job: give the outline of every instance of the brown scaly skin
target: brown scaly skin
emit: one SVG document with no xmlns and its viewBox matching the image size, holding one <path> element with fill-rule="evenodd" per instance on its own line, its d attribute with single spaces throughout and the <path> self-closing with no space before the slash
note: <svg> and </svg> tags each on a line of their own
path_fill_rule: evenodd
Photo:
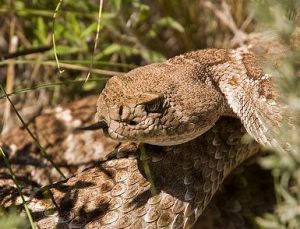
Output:
<svg viewBox="0 0 300 229">
<path fill-rule="evenodd" d="M 99 182 L 109 185 L 111 181 L 118 180 L 115 184 L 124 184 L 125 180 L 120 182 L 117 174 L 124 174 L 124 169 L 103 181 L 103 176 L 113 169 L 117 169 L 121 162 L 125 164 L 133 160 L 123 159 L 114 160 L 118 165 L 105 171 L 101 166 L 80 172 L 84 168 L 91 165 L 98 158 L 104 157 L 116 144 L 103 137 L 99 131 L 93 132 L 74 132 L 73 128 L 79 123 L 83 126 L 88 126 L 92 122 L 96 105 L 96 97 L 89 97 L 70 104 L 66 107 L 57 108 L 53 110 L 45 111 L 30 124 L 30 128 L 39 135 L 41 142 L 67 176 L 77 171 L 77 175 L 67 182 L 54 185 L 52 190 L 57 204 L 56 215 L 51 211 L 45 211 L 45 209 L 52 209 L 53 203 L 47 199 L 47 193 L 36 195 L 36 198 L 31 200 L 30 206 L 34 212 L 34 217 L 40 226 L 46 228 L 53 228 L 56 220 L 65 218 L 72 215 L 74 220 L 69 220 L 59 225 L 71 225 L 77 219 L 85 219 L 85 222 L 81 222 L 81 226 L 98 220 L 96 215 L 84 213 L 89 211 L 90 204 L 100 202 L 104 197 L 102 192 L 94 193 Z M 266 176 L 262 170 L 251 164 L 245 168 L 245 172 L 234 175 L 227 181 L 221 192 L 217 193 L 214 198 L 196 224 L 195 228 L 252 228 L 251 218 L 272 210 L 274 202 L 272 181 L 270 175 Z M 14 170 L 21 185 L 27 188 L 22 190 L 25 196 L 33 197 L 40 186 L 60 179 L 52 166 L 39 156 L 38 150 L 34 146 L 32 141 L 24 129 L 16 128 L 0 140 L 4 143 L 9 152 L 10 159 Z M 21 206 L 20 198 L 4 164 L 1 164 L 0 193 L 1 206 L 6 207 L 14 205 Z M 206 149 L 201 146 L 208 147 L 210 142 L 194 141 L 193 151 L 195 157 L 200 152 L 204 153 Z M 148 155 L 154 155 L 156 165 L 151 165 L 151 169 L 159 168 L 158 153 L 160 148 L 147 148 Z M 143 165 L 133 173 L 126 171 L 128 176 L 143 179 L 141 174 L 144 174 Z M 223 119 L 223 123 L 231 133 L 235 129 L 232 125 L 233 120 L 229 118 L 229 122 Z M 180 159 L 170 161 L 177 169 L 182 167 Z M 93 147 L 101 148 L 102 143 L 104 151 L 100 155 Z M 211 141 L 216 132 L 214 129 L 207 141 Z M 177 147 L 165 148 L 168 154 Z M 159 177 L 156 177 L 156 184 L 159 185 Z M 187 186 L 180 195 L 185 195 Z M 141 164 L 141 161 L 133 161 L 136 167 L 136 163 Z M 171 159 L 163 158 L 164 163 Z M 70 202 L 74 202 L 76 206 L 69 205 Z M 100 214 L 109 214 L 105 210 Z M 122 195 L 115 199 L 119 201 Z M 211 145 L 210 150 L 216 148 Z M 159 173 L 161 169 L 158 169 L 155 173 Z M 91 188 L 94 192 L 91 197 Z M 179 174 L 184 175 L 180 169 Z M 257 177 L 263 178 L 257 181 Z M 149 191 L 146 198 L 149 198 Z M 170 170 L 170 166 L 165 169 Z M 148 181 L 144 185 L 149 185 Z M 170 174 L 174 173 L 173 169 Z M 62 193 L 57 190 L 62 190 Z"/>
<path fill-rule="evenodd" d="M 58 183 L 51 188 L 56 204 L 43 199 L 44 195 L 37 196 L 31 200 L 30 207 L 36 215 L 37 224 L 41 227 L 50 228 L 56 224 L 92 228 L 114 228 L 118 227 L 143 228 L 167 227 L 172 228 L 190 228 L 201 214 L 222 182 L 231 171 L 249 157 L 259 152 L 259 145 L 255 142 L 246 142 L 242 140 L 246 132 L 238 119 L 222 118 L 218 121 L 221 116 L 231 115 L 240 118 L 248 132 L 258 141 L 269 146 L 274 138 L 272 128 L 277 128 L 280 117 L 270 81 L 257 64 L 253 55 L 247 50 L 210 49 L 192 52 L 173 58 L 163 64 L 154 64 L 136 69 L 123 76 L 116 76 L 109 81 L 98 101 L 97 118 L 106 122 L 108 126 L 108 135 L 122 141 L 126 140 L 161 145 L 157 146 L 146 145 L 147 157 L 134 155 L 126 159 L 117 159 L 102 163 L 71 178 L 65 183 Z M 150 174 L 146 176 L 143 170 L 149 166 L 157 195 L 151 196 Z M 48 212 L 53 208 L 55 213 Z"/>
<path fill-rule="evenodd" d="M 118 174 L 122 174 L 123 170 L 103 181 L 103 176 L 112 169 L 104 170 L 98 167 L 80 172 L 85 167 L 90 165 L 93 158 L 98 159 L 99 155 L 91 146 L 102 144 L 107 151 L 103 151 L 102 157 L 105 158 L 105 152 L 109 152 L 109 147 L 115 147 L 114 143 L 105 138 L 98 132 L 75 132 L 69 127 L 80 121 L 83 126 L 89 125 L 93 118 L 96 101 L 96 97 L 89 97 L 70 104 L 66 107 L 58 108 L 53 111 L 47 111 L 33 121 L 30 127 L 35 133 L 39 133 L 40 139 L 46 139 L 48 135 L 48 142 L 42 142 L 49 152 L 66 175 L 79 172 L 71 181 L 54 185 L 53 191 L 58 208 L 53 210 L 57 211 L 56 215 L 51 211 L 45 211 L 45 209 L 52 209 L 53 205 L 52 201 L 47 199 L 47 193 L 37 195 L 38 198 L 33 199 L 30 204 L 35 220 L 41 226 L 45 228 L 53 228 L 56 220 L 66 217 L 65 211 L 70 212 L 66 215 L 73 215 L 74 219 L 66 221 L 63 225 L 68 225 L 78 219 L 85 219 L 82 225 L 92 222 L 97 221 L 97 215 L 84 213 L 92 203 L 96 203 L 102 199 L 103 192 L 91 195 L 91 189 L 97 189 L 97 184 L 108 184 L 117 179 Z M 264 174 L 260 169 L 250 164 L 246 167 L 245 172 L 232 175 L 220 192 L 216 194 L 214 198 L 196 224 L 195 228 L 252 228 L 252 221 L 253 215 L 257 216 L 271 210 L 274 203 L 272 179 Z M 0 140 L 13 152 L 9 154 L 14 170 L 21 185 L 26 188 L 23 193 L 31 197 L 41 185 L 58 180 L 58 175 L 48 163 L 40 157 L 30 138 L 24 129 L 16 128 Z M 21 201 L 5 166 L 1 164 L 0 194 L 1 206 L 9 207 L 14 205 L 21 206 Z M 217 129 L 208 132 L 208 143 L 194 140 L 194 145 L 188 155 L 200 156 L 206 152 L 202 145 L 216 150 L 216 146 L 210 145 Z M 223 119 L 221 123 L 230 133 L 236 129 L 231 124 L 234 119 Z M 161 147 L 152 148 L 147 153 L 156 155 L 155 168 L 159 167 L 157 160 Z M 132 175 L 130 170 L 128 176 L 135 177 L 137 172 L 139 178 L 143 179 L 139 173 L 144 174 L 143 165 Z M 179 157 L 170 161 L 177 168 L 181 168 L 182 164 Z M 115 163 L 128 163 L 129 159 L 117 159 Z M 49 124 L 43 133 L 40 127 Z M 189 186 L 180 191 L 185 194 Z M 174 172 L 174 167 L 167 167 L 172 170 L 170 174 Z M 73 206 L 67 204 L 71 202 L 77 203 Z M 62 147 L 69 146 L 72 151 Z M 72 141 L 66 136 L 73 136 Z M 115 199 L 120 200 L 123 195 Z M 74 160 L 70 159 L 69 152 Z M 172 150 L 166 148 L 168 153 Z M 116 184 L 125 182 L 118 181 Z M 57 192 L 62 189 L 63 193 Z M 80 212 L 79 208 L 85 210 Z M 257 177 L 262 178 L 257 181 Z M 233 142 L 237 143 L 238 139 Z"/>
<path fill-rule="evenodd" d="M 163 63 L 149 65 L 137 68 L 121 76 L 116 76 L 109 80 L 98 101 L 97 118 L 100 121 L 104 120 L 108 126 L 107 131 L 110 137 L 122 141 L 143 142 L 156 145 L 174 145 L 184 143 L 198 137 L 212 127 L 220 117 L 229 115 L 240 118 L 246 129 L 258 142 L 270 146 L 275 138 L 272 133 L 272 129 L 278 129 L 281 118 L 279 105 L 275 102 L 276 98 L 271 81 L 264 73 L 251 52 L 244 48 L 234 50 L 226 49 L 214 49 L 200 50 L 177 56 Z"/>
<path fill-rule="evenodd" d="M 212 127 L 219 117 L 219 114 L 225 111 L 225 103 L 224 98 L 214 85 L 212 81 L 208 79 L 200 79 L 201 71 L 194 66 L 186 65 L 182 66 L 169 63 L 163 63 L 161 64 L 153 64 L 137 68 L 122 76 L 116 76 L 109 80 L 98 101 L 98 111 L 97 115 L 99 120 L 105 119 L 109 127 L 108 132 L 111 137 L 120 140 L 139 142 L 143 142 L 158 145 L 173 145 L 186 142 L 202 134 Z"/>
<path fill-rule="evenodd" d="M 56 226 L 60 228 L 76 227 L 81 228 L 159 228 L 163 227 L 172 228 L 190 228 L 201 214 L 223 181 L 233 169 L 246 159 L 259 152 L 259 145 L 255 142 L 241 144 L 241 139 L 246 132 L 238 120 L 231 118 L 221 118 L 215 126 L 206 133 L 190 142 L 175 146 L 165 147 L 146 145 L 147 156 L 132 155 L 128 158 L 110 160 L 82 172 L 66 181 L 51 185 L 51 190 L 55 204 L 51 200 L 48 192 L 39 193 L 33 197 L 29 203 L 37 224 L 41 228 L 52 228 Z M 151 194 L 151 185 L 144 170 L 148 164 L 157 194 Z M 14 202 L 20 204 L 19 198 Z"/>
</svg>

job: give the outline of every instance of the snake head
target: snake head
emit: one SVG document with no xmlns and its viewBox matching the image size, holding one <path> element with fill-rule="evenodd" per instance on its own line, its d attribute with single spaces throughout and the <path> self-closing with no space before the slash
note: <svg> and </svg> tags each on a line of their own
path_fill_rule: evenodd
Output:
<svg viewBox="0 0 300 229">
<path fill-rule="evenodd" d="M 195 82 L 185 83 L 187 79 L 192 80 L 193 72 L 193 68 L 189 72 L 185 69 L 170 66 L 165 64 L 154 64 L 137 68 L 126 74 L 112 77 L 107 83 L 100 96 L 97 103 L 97 113 L 96 118 L 98 122 L 104 122 L 108 125 L 103 131 L 112 138 L 120 141 L 141 142 L 157 145 L 174 145 L 189 141 L 205 132 L 214 124 L 218 117 L 217 110 L 214 106 L 211 107 L 207 104 L 212 105 L 210 93 L 206 94 L 207 88 L 203 82 L 195 77 Z M 202 96 L 204 92 L 208 100 L 197 98 Z M 192 89 L 196 94 L 190 93 Z M 193 89 L 199 88 L 197 92 Z M 210 112 L 213 108 L 215 112 Z M 184 81 L 179 83 L 178 80 Z M 197 94 L 199 90 L 199 97 Z"/>
</svg>

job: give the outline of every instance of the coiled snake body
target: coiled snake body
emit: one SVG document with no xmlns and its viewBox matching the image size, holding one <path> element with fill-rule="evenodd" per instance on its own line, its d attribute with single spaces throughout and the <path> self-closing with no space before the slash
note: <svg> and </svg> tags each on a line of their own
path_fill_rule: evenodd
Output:
<svg viewBox="0 0 300 229">
<path fill-rule="evenodd" d="M 139 68 L 122 76 L 116 76 L 109 81 L 98 101 L 97 118 L 106 134 L 121 141 L 144 142 L 137 153 L 130 153 L 126 158 L 112 159 L 85 170 L 63 182 L 58 183 L 30 198 L 29 206 L 34 214 L 36 223 L 40 228 L 67 227 L 76 228 L 191 228 L 203 211 L 228 174 L 245 160 L 259 152 L 259 145 L 256 141 L 266 145 L 274 144 L 272 130 L 279 127 L 280 111 L 269 77 L 263 73 L 252 53 L 245 49 L 230 50 L 222 49 L 196 51 L 173 58 L 162 64 L 155 64 Z M 72 153 L 80 155 L 75 145 Z M 257 141 L 249 140 L 247 132 Z M 69 125 L 79 126 L 74 121 Z M 276 140 L 276 144 L 281 146 L 280 140 Z"/>
</svg>

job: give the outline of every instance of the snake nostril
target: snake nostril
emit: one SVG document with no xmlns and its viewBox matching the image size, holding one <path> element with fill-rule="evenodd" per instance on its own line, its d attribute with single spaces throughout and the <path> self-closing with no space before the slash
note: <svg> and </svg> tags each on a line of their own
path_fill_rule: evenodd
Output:
<svg viewBox="0 0 300 229">
<path fill-rule="evenodd" d="M 121 116 L 123 112 L 123 108 L 122 104 L 119 108 L 119 115 Z"/>
<path fill-rule="evenodd" d="M 137 122 L 136 122 L 132 120 L 131 120 L 127 123 L 130 125 L 137 125 Z"/>
</svg>

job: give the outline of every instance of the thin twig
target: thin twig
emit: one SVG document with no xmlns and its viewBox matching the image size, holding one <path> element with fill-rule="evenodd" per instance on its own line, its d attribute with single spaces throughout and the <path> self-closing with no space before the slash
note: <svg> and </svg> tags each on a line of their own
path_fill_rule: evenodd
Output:
<svg viewBox="0 0 300 229">
<path fill-rule="evenodd" d="M 230 11 L 230 8 L 226 1 L 222 0 L 221 9 L 209 1 L 205 1 L 201 3 L 204 7 L 212 11 L 219 20 L 226 26 L 231 30 L 234 35 L 234 36 L 231 41 L 231 46 L 235 46 L 236 44 L 243 45 L 244 41 L 247 39 L 247 35 L 245 32 L 238 28 L 232 15 Z"/>
<path fill-rule="evenodd" d="M 51 46 L 44 46 L 35 48 L 29 49 L 27 49 L 19 51 L 9 53 L 1 55 L 0 56 L 0 61 L 1 61 L 14 58 L 31 54 L 45 52 L 51 49 L 53 47 Z"/>
<path fill-rule="evenodd" d="M 18 44 L 18 38 L 15 34 L 16 26 L 16 19 L 13 14 L 12 16 L 11 14 L 10 26 L 9 37 L 9 52 L 14 52 L 17 50 Z M 15 75 L 15 67 L 13 62 L 9 61 L 6 76 L 6 89 L 9 93 L 13 91 Z M 8 129 L 7 126 L 9 126 L 9 120 L 11 112 L 11 107 L 10 103 L 6 100 L 5 107 L 3 117 L 3 121 L 4 125 L 3 126 L 2 133 L 3 133 Z"/>
</svg>

